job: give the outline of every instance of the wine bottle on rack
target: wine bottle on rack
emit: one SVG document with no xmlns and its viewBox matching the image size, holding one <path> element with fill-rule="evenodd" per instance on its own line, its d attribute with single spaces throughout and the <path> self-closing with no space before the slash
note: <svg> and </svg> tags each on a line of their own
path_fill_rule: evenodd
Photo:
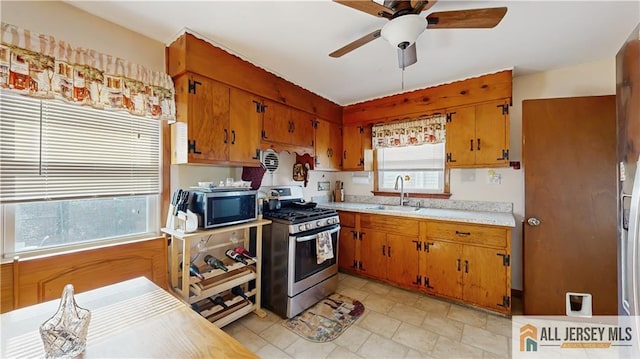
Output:
<svg viewBox="0 0 640 359">
<path fill-rule="evenodd" d="M 255 261 L 254 257 L 252 256 L 251 255 L 249 251 L 243 247 L 239 246 L 234 248 L 234 252 L 239 254 L 240 255 L 245 258 L 250 259 Z"/>
<path fill-rule="evenodd" d="M 228 269 L 221 260 L 211 255 L 205 255 L 204 260 L 208 265 L 214 269 L 220 269 L 226 272 L 228 271 Z"/>
<path fill-rule="evenodd" d="M 201 280 L 205 279 L 204 278 L 200 272 L 199 268 L 194 264 L 190 262 L 189 269 L 190 276 L 194 276 Z M 183 269 L 183 264 L 181 261 L 180 266 L 180 268 Z"/>
<path fill-rule="evenodd" d="M 230 249 L 225 252 L 225 254 L 226 256 L 232 259 L 237 262 L 239 262 L 243 264 L 248 265 L 248 263 L 242 256 L 231 249 Z"/>
<path fill-rule="evenodd" d="M 212 300 L 212 297 L 207 298 L 213 303 L 217 305 L 219 305 L 223 307 L 223 309 L 227 309 L 228 307 L 222 297 L 218 295 L 219 296 L 215 296 Z"/>
<path fill-rule="evenodd" d="M 246 300 L 249 300 L 248 296 L 245 295 L 244 291 L 241 286 L 236 286 L 231 289 L 231 293 L 237 296 L 240 296 Z"/>
</svg>

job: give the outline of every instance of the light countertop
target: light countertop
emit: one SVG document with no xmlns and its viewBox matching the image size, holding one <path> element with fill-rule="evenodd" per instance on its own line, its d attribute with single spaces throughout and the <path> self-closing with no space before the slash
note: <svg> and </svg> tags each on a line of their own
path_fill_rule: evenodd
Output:
<svg viewBox="0 0 640 359">
<path fill-rule="evenodd" d="M 391 215 L 425 219 L 429 219 L 480 224 L 513 227 L 515 227 L 515 219 L 512 213 L 508 212 L 498 212 L 455 209 L 425 208 L 415 209 L 417 207 L 385 205 L 381 205 L 370 203 L 340 202 L 330 202 L 326 203 L 319 203 L 318 206 L 324 208 L 329 208 L 341 211 L 348 211 L 365 213 Z"/>
</svg>

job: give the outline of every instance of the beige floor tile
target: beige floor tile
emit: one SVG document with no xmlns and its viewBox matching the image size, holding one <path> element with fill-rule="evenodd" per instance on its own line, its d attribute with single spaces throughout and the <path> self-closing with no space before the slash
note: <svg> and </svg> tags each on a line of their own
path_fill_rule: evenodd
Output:
<svg viewBox="0 0 640 359">
<path fill-rule="evenodd" d="M 423 295 L 419 293 L 413 292 L 399 288 L 392 287 L 386 297 L 387 298 L 396 302 L 401 303 L 407 305 L 414 305 L 419 299 L 423 297 Z"/>
<path fill-rule="evenodd" d="M 279 323 L 283 320 L 280 317 L 273 313 L 267 311 L 267 315 L 264 319 L 259 317 L 253 313 L 246 315 L 238 320 L 241 324 L 255 333 L 259 333 L 270 327 L 275 324 Z"/>
<path fill-rule="evenodd" d="M 461 342 L 501 356 L 504 355 L 508 355 L 509 350 L 508 343 L 509 339 L 505 336 L 496 334 L 484 329 L 468 325 L 465 325 Z"/>
<path fill-rule="evenodd" d="M 474 358 L 483 358 L 483 351 L 477 348 L 455 341 L 443 336 L 440 336 L 431 354 L 435 358 L 455 358 L 459 359 Z"/>
<path fill-rule="evenodd" d="M 391 300 L 390 300 L 385 297 L 377 295 L 370 295 L 365 298 L 362 301 L 365 307 L 365 310 L 372 310 L 377 312 L 387 314 L 397 303 Z"/>
<path fill-rule="evenodd" d="M 361 328 L 356 325 L 353 325 L 350 327 L 337 338 L 332 342 L 339 346 L 343 347 L 354 353 L 357 352 L 360 347 L 368 338 L 371 334 L 371 332 L 362 328 Z"/>
<path fill-rule="evenodd" d="M 375 295 L 385 295 L 389 293 L 392 287 L 388 285 L 381 283 L 372 281 L 368 281 L 365 285 L 361 287 L 361 289 Z"/>
<path fill-rule="evenodd" d="M 343 273 L 342 275 L 342 279 L 341 281 L 339 277 L 339 285 L 341 285 L 356 289 L 360 289 L 361 288 L 366 284 L 368 283 L 368 280 L 366 279 Z"/>
<path fill-rule="evenodd" d="M 510 359 L 511 357 L 510 353 L 508 354 L 499 355 L 485 351 L 484 353 L 483 351 L 483 359 Z"/>
<path fill-rule="evenodd" d="M 255 333 L 245 327 L 241 327 L 236 330 L 233 330 L 233 334 L 229 334 L 246 347 L 253 352 L 256 352 L 269 343 Z"/>
<path fill-rule="evenodd" d="M 401 323 L 400 321 L 392 318 L 386 315 L 378 313 L 370 310 L 367 314 L 367 311 L 364 316 L 356 325 L 363 329 L 370 331 L 370 332 L 379 334 L 379 335 L 387 338 L 391 338 Z"/>
<path fill-rule="evenodd" d="M 396 331 L 392 339 L 394 341 L 424 353 L 430 353 L 434 347 L 439 336 L 433 332 L 403 322 Z"/>
<path fill-rule="evenodd" d="M 421 310 L 411 306 L 399 303 L 396 303 L 386 315 L 399 320 L 416 326 L 420 326 L 427 314 L 427 313 Z"/>
<path fill-rule="evenodd" d="M 319 343 L 311 342 L 303 338 L 300 338 L 284 350 L 289 355 L 295 358 L 308 358 L 312 359 L 321 358 L 326 358 L 337 346 L 331 342 Z"/>
<path fill-rule="evenodd" d="M 471 308 L 465 307 L 455 304 L 451 304 L 447 317 L 450 319 L 456 320 L 480 328 L 485 326 L 487 319 L 487 313 Z"/>
<path fill-rule="evenodd" d="M 287 359 L 292 357 L 276 347 L 268 343 L 255 353 L 259 358 L 264 359 Z"/>
<path fill-rule="evenodd" d="M 259 334 L 261 337 L 278 348 L 281 349 L 285 349 L 301 337 L 290 330 L 281 325 L 282 324 L 277 323 L 268 328 L 260 333 Z"/>
<path fill-rule="evenodd" d="M 339 286 L 338 285 L 337 292 L 341 294 L 360 301 L 362 302 L 364 299 L 368 297 L 370 293 L 359 289 L 349 288 L 344 288 Z"/>
<path fill-rule="evenodd" d="M 361 357 L 355 353 L 345 348 L 346 347 L 337 346 L 327 357 L 327 359 L 360 359 L 363 357 Z"/>
<path fill-rule="evenodd" d="M 512 333 L 512 325 L 511 320 L 512 319 L 489 314 L 487 320 L 485 328 L 490 331 L 496 334 L 503 335 L 511 339 Z"/>
<path fill-rule="evenodd" d="M 433 313 L 443 315 L 447 314 L 451 306 L 451 304 L 443 300 L 428 296 L 424 295 L 426 296 L 421 296 L 418 300 L 413 306 L 428 313 Z"/>
<path fill-rule="evenodd" d="M 461 339 L 464 326 L 464 323 L 449 319 L 446 316 L 446 312 L 445 314 L 439 313 L 428 313 L 424 319 L 421 326 L 423 328 L 434 332 L 441 336 L 445 336 L 453 340 L 458 341 Z"/>
<path fill-rule="evenodd" d="M 433 357 L 425 353 L 417 351 L 413 349 L 409 349 L 408 353 L 406 354 L 405 359 L 433 359 Z"/>
<path fill-rule="evenodd" d="M 404 357 L 408 351 L 408 348 L 389 339 L 380 336 L 376 334 L 372 334 L 356 353 L 365 358 L 404 358 Z"/>
</svg>

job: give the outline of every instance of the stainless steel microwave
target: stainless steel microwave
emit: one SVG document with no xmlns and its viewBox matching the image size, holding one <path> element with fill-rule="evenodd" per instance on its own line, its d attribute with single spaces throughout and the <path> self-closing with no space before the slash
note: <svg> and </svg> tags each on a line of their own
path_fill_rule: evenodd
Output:
<svg viewBox="0 0 640 359">
<path fill-rule="evenodd" d="M 197 214 L 199 219 L 199 227 L 207 229 L 241 223 L 255 220 L 258 218 L 257 197 L 257 191 L 253 190 L 232 190 L 230 191 L 195 192 L 191 200 L 190 207 L 191 211 Z"/>
</svg>

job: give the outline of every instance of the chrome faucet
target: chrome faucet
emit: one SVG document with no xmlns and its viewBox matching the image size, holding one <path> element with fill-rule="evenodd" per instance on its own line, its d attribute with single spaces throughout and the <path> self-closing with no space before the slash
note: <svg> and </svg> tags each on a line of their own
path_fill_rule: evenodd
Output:
<svg viewBox="0 0 640 359">
<path fill-rule="evenodd" d="M 399 175 L 398 174 L 395 181 L 395 185 L 394 189 L 398 191 L 398 182 L 400 182 L 400 206 L 405 206 L 403 205 L 409 202 L 408 197 L 408 193 L 407 195 L 407 199 L 405 199 L 404 186 L 404 181 L 403 176 Z"/>
</svg>

